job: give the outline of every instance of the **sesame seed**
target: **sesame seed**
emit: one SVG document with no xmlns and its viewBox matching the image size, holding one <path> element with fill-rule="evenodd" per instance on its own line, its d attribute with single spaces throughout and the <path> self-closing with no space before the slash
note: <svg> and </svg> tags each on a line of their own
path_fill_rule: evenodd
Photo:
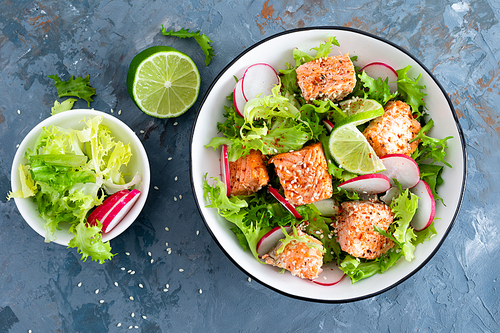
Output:
<svg viewBox="0 0 500 333">
<path fill-rule="evenodd" d="M 142 134 L 146 132 L 144 130 L 140 130 L 141 135 Z"/>
<path fill-rule="evenodd" d="M 167 253 L 170 254 L 171 254 L 172 251 L 171 248 L 167 248 Z"/>
<path fill-rule="evenodd" d="M 117 288 L 118 286 L 118 282 L 114 282 L 114 284 Z"/>
<path fill-rule="evenodd" d="M 144 319 L 146 319 L 148 318 L 144 315 L 142 315 L 143 320 Z"/>
<path fill-rule="evenodd" d="M 119 323 L 115 326 L 120 327 L 121 327 L 121 325 L 123 324 Z"/>
<path fill-rule="evenodd" d="M 148 252 L 148 256 L 152 257 L 150 256 L 152 256 L 151 252 Z"/>
<path fill-rule="evenodd" d="M 182 200 L 182 195 L 179 195 L 179 200 Z"/>
<path fill-rule="evenodd" d="M 159 190 L 158 186 L 154 186 L 154 190 Z"/>
<path fill-rule="evenodd" d="M 136 324 L 134 327 L 134 328 L 138 329 L 139 328 Z"/>
<path fill-rule="evenodd" d="M 123 110 L 119 110 L 118 113 L 118 115 L 121 115 L 122 111 Z"/>
<path fill-rule="evenodd" d="M 162 290 L 165 292 L 167 292 L 169 290 L 165 288 L 165 289 Z"/>
<path fill-rule="evenodd" d="M 21 114 L 21 111 L 19 110 L 16 111 L 18 112 L 16 113 Z"/>
<path fill-rule="evenodd" d="M 126 268 L 125 267 L 121 267 L 121 269 L 123 272 Z"/>
<path fill-rule="evenodd" d="M 167 227 L 164 228 L 166 229 L 164 230 L 169 231 L 169 228 Z"/>
<path fill-rule="evenodd" d="M 176 201 L 177 201 L 177 197 L 174 196 L 173 200 Z"/>
<path fill-rule="evenodd" d="M 20 145 L 18 144 L 16 144 L 16 148 L 19 148 Z"/>
<path fill-rule="evenodd" d="M 151 259 L 150 262 L 152 265 L 154 263 L 154 259 Z"/>
<path fill-rule="evenodd" d="M 177 181 L 178 179 L 177 175 L 174 179 L 174 181 Z"/>
<path fill-rule="evenodd" d="M 200 233 L 198 229 L 196 232 L 196 235 L 200 235 L 198 234 Z"/>
<path fill-rule="evenodd" d="M 177 126 L 178 124 L 178 122 L 174 122 L 173 125 L 173 126 Z"/>
<path fill-rule="evenodd" d="M 135 297 L 131 296 L 128 298 L 133 301 L 135 299 L 133 298 Z"/>
<path fill-rule="evenodd" d="M 169 288 L 169 284 L 166 284 L 166 288 Z"/>
<path fill-rule="evenodd" d="M 134 275 L 135 273 L 135 271 L 133 271 L 129 274 Z"/>
<path fill-rule="evenodd" d="M 168 247 L 168 242 L 166 242 L 165 245 L 166 246 Z"/>
<path fill-rule="evenodd" d="M 130 269 L 126 272 L 130 274 L 132 271 L 131 269 Z"/>
<path fill-rule="evenodd" d="M 96 289 L 95 292 L 95 294 L 98 294 L 99 293 L 99 289 Z"/>
<path fill-rule="evenodd" d="M 247 280 L 249 281 L 247 282 L 251 282 L 251 278 L 249 276 Z"/>
<path fill-rule="evenodd" d="M 184 269 L 180 268 L 179 271 L 180 272 L 184 272 Z"/>
<path fill-rule="evenodd" d="M 114 110 L 112 109 L 109 111 L 112 113 L 114 113 Z"/>
<path fill-rule="evenodd" d="M 168 161 L 172 160 L 172 157 L 168 157 L 167 161 L 168 159 Z"/>
<path fill-rule="evenodd" d="M 137 285 L 141 288 L 143 288 L 143 285 L 140 283 Z"/>
<path fill-rule="evenodd" d="M 104 300 L 103 300 L 98 301 L 102 304 L 103 302 L 104 304 Z"/>
<path fill-rule="evenodd" d="M 81 287 L 82 283 L 83 282 L 79 282 L 77 286 L 80 287 Z"/>
<path fill-rule="evenodd" d="M 128 329 L 132 329 L 133 327 L 134 326 L 129 326 Z"/>
<path fill-rule="evenodd" d="M 202 294 L 203 290 L 202 292 L 202 289 L 199 289 L 199 293 Z"/>
<path fill-rule="evenodd" d="M 125 253 L 128 257 L 130 254 L 129 252 L 125 252 Z"/>
<path fill-rule="evenodd" d="M 135 317 L 135 314 L 133 313 L 131 313 L 131 317 Z"/>
</svg>

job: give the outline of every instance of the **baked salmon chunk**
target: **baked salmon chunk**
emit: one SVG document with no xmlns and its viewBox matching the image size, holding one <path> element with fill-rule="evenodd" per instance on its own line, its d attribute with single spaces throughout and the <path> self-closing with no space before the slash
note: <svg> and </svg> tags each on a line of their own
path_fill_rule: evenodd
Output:
<svg viewBox="0 0 500 333">
<path fill-rule="evenodd" d="M 356 84 L 356 79 L 354 66 L 348 55 L 348 54 L 317 59 L 303 64 L 296 69 L 297 77 L 297 82 L 302 92 L 302 94 L 306 102 L 317 99 L 324 100 L 328 99 L 334 101 L 340 100 L 352 92 Z"/>
<path fill-rule="evenodd" d="M 363 201 L 351 201 L 341 203 L 341 213 L 334 224 L 337 235 L 337 240 L 340 245 L 342 250 L 355 257 L 369 259 L 374 259 L 385 253 L 394 246 L 393 241 L 375 231 L 374 224 L 386 231 L 393 221 L 394 215 L 389 206 L 381 202 Z"/>
<path fill-rule="evenodd" d="M 275 169 L 285 193 L 285 197 L 291 204 L 296 206 L 307 204 L 329 198 L 331 197 L 333 192 L 332 179 L 329 173 L 326 160 L 321 143 L 316 143 L 295 151 L 276 155 L 271 158 L 269 162 L 275 165 Z"/>
<path fill-rule="evenodd" d="M 415 138 L 421 128 L 420 123 L 413 118 L 410 106 L 404 102 L 400 101 L 389 101 L 384 108 L 385 112 L 382 116 L 372 120 L 363 133 L 367 140 L 373 148 L 376 154 L 380 157 L 389 154 L 401 154 L 410 155 L 418 148 L 419 140 L 410 143 L 411 140 Z"/>
<path fill-rule="evenodd" d="M 269 178 L 264 158 L 261 152 L 256 150 L 251 150 L 247 156 L 240 158 L 234 162 L 229 162 L 230 177 L 231 195 L 249 195 L 259 190 L 269 182 Z"/>
<path fill-rule="evenodd" d="M 314 247 L 310 247 L 304 242 L 293 240 L 286 245 L 281 253 L 277 254 L 278 250 L 284 245 L 280 242 L 278 242 L 277 246 L 268 253 L 261 256 L 265 263 L 288 270 L 292 275 L 307 279 L 315 279 L 322 271 L 323 259 L 323 255 L 322 251 Z M 313 242 L 319 245 L 321 249 L 323 248 L 321 242 L 315 238 L 306 234 L 298 229 L 297 232 L 298 236 L 306 236 L 310 242 Z"/>
</svg>

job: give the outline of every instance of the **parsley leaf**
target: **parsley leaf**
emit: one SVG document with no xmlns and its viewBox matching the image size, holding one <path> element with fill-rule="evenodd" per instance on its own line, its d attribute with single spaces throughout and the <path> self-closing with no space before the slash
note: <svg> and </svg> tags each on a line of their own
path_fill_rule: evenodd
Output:
<svg viewBox="0 0 500 333">
<path fill-rule="evenodd" d="M 64 97 L 72 96 L 77 97 L 83 99 L 87 102 L 90 108 L 90 104 L 93 100 L 91 96 L 95 95 L 95 90 L 90 84 L 90 77 L 88 74 L 85 78 L 79 77 L 74 78 L 72 75 L 68 81 L 62 81 L 57 74 L 55 75 L 49 75 L 48 77 L 54 80 L 54 84 L 57 90 L 59 98 Z"/>
<path fill-rule="evenodd" d="M 167 31 L 163 24 L 161 31 L 163 35 L 168 36 L 172 36 L 182 38 L 194 38 L 196 42 L 200 45 L 205 55 L 205 65 L 207 66 L 210 64 L 211 60 L 214 56 L 213 49 L 211 45 L 212 42 L 206 34 L 200 34 L 200 30 L 194 32 L 190 32 L 189 29 L 185 29 L 183 28 L 179 31 L 175 31 L 173 30 Z"/>
</svg>

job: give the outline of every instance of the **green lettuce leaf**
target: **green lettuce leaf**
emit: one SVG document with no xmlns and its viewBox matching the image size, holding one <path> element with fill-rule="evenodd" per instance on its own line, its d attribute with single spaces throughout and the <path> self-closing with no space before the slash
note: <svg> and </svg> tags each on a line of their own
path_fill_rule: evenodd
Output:
<svg viewBox="0 0 500 333">
<path fill-rule="evenodd" d="M 447 145 L 447 141 L 454 137 L 450 136 L 443 139 L 438 139 L 427 136 L 426 133 L 434 126 L 432 118 L 425 126 L 423 126 L 415 138 L 411 142 L 421 140 L 418 149 L 412 154 L 412 158 L 418 163 L 420 163 L 426 160 L 430 160 L 432 164 L 436 164 L 440 162 L 445 165 L 451 168 L 452 167 L 449 163 L 445 161 Z"/>
<path fill-rule="evenodd" d="M 10 200 L 12 198 L 26 198 L 34 196 L 38 190 L 37 186 L 32 178 L 29 165 L 22 165 L 22 164 L 18 167 L 20 178 L 21 188 L 14 191 L 9 192 L 7 196 L 7 200 Z"/>
<path fill-rule="evenodd" d="M 54 105 L 51 109 L 51 115 L 53 115 L 66 111 L 71 110 L 74 104 L 74 103 L 78 100 L 73 98 L 69 98 L 60 103 L 56 100 L 54 103 Z"/>
<path fill-rule="evenodd" d="M 98 221 L 98 225 L 91 227 L 85 225 L 85 223 L 80 223 L 72 226 L 70 230 L 75 236 L 70 241 L 68 244 L 68 248 L 77 248 L 77 252 L 82 255 L 81 260 L 85 262 L 90 255 L 92 260 L 103 264 L 106 260 L 110 260 L 115 254 L 111 254 L 111 247 L 109 242 L 103 242 L 101 232 L 102 226 Z"/>
<path fill-rule="evenodd" d="M 393 199 L 390 206 L 392 211 L 394 214 L 394 221 L 391 227 L 395 227 L 395 231 L 389 230 L 397 241 L 406 260 L 410 261 L 414 259 L 414 255 L 415 245 L 412 243 L 416 236 L 410 225 L 410 223 L 418 207 L 418 197 L 406 189 L 405 191 L 401 191 L 400 195 Z"/>
<path fill-rule="evenodd" d="M 167 31 L 165 27 L 162 24 L 161 30 L 162 34 L 166 36 L 172 36 L 182 38 L 194 38 L 199 45 L 202 49 L 205 55 L 205 65 L 207 66 L 210 64 L 211 60 L 214 56 L 213 49 L 211 45 L 212 42 L 206 34 L 200 34 L 200 30 L 193 32 L 191 32 L 187 29 L 182 28 L 178 31 L 171 30 Z"/>
<path fill-rule="evenodd" d="M 411 107 L 413 114 L 415 114 L 417 119 L 420 117 L 425 106 L 424 98 L 427 94 L 423 92 L 426 86 L 417 84 L 422 76 L 420 75 L 414 80 L 408 77 L 407 74 L 411 67 L 410 65 L 406 67 L 395 71 L 398 73 L 397 88 L 399 97 L 404 101 Z"/>
<path fill-rule="evenodd" d="M 57 74 L 55 75 L 49 75 L 48 77 L 54 80 L 54 83 L 58 93 L 59 98 L 64 97 L 72 96 L 77 97 L 83 99 L 87 101 L 89 108 L 92 101 L 91 96 L 95 95 L 95 90 L 90 84 L 90 76 L 88 75 L 84 78 L 80 77 L 76 77 L 76 80 L 72 75 L 68 81 L 62 81 Z"/>
<path fill-rule="evenodd" d="M 388 79 L 382 80 L 381 78 L 373 79 L 364 71 L 358 75 L 363 87 L 364 98 L 373 99 L 377 101 L 382 105 L 385 105 L 388 101 L 397 96 L 397 92 L 392 94 L 390 91 Z"/>
</svg>

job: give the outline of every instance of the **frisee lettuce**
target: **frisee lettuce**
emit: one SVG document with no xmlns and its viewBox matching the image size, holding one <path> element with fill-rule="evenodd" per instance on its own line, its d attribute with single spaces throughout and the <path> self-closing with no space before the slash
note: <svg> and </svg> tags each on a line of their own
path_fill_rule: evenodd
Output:
<svg viewBox="0 0 500 333">
<path fill-rule="evenodd" d="M 200 34 L 200 30 L 194 32 L 190 32 L 189 29 L 182 28 L 178 31 L 171 30 L 167 31 L 165 27 L 162 24 L 161 29 L 162 34 L 166 36 L 172 36 L 182 38 L 194 38 L 199 45 L 202 49 L 205 55 L 205 64 L 207 67 L 210 63 L 214 55 L 213 49 L 211 45 L 212 42 L 209 37 L 205 34 Z"/>
<path fill-rule="evenodd" d="M 74 78 L 72 75 L 68 81 L 62 81 L 57 74 L 53 75 L 49 75 L 48 77 L 54 80 L 54 84 L 57 90 L 59 98 L 63 97 L 67 97 L 71 96 L 80 98 L 85 100 L 90 108 L 90 104 L 93 100 L 91 97 L 95 94 L 95 90 L 90 84 L 90 75 L 87 75 L 85 78 L 79 77 Z"/>
</svg>

